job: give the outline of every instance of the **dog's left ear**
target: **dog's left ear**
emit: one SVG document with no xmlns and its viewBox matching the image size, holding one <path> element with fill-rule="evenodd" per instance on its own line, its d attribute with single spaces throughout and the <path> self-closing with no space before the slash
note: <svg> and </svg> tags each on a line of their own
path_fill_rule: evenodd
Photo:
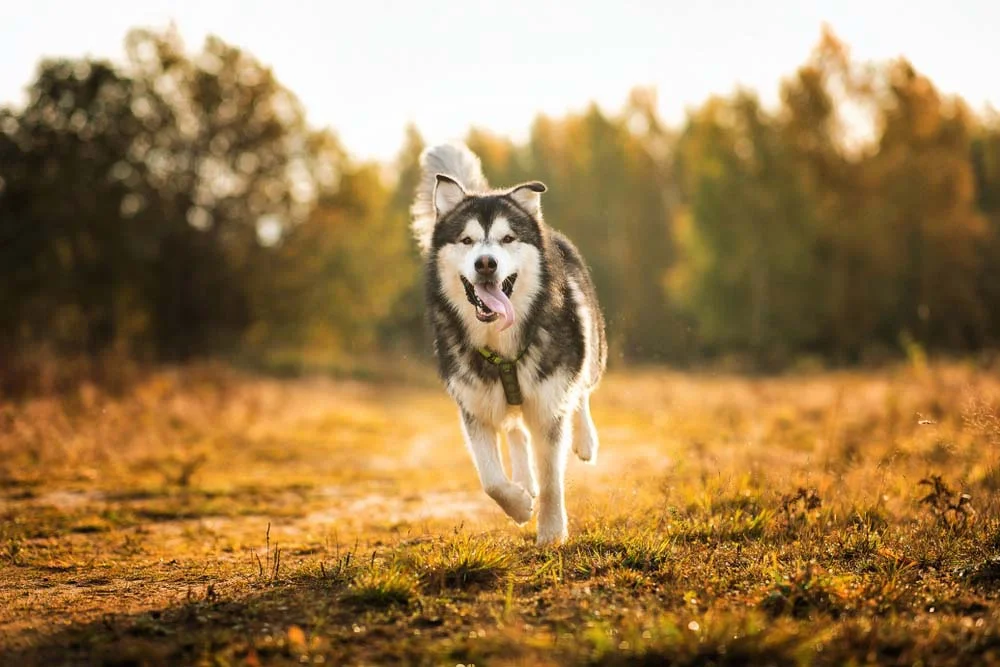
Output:
<svg viewBox="0 0 1000 667">
<path fill-rule="evenodd" d="M 514 201 L 528 212 L 531 216 L 537 216 L 540 212 L 540 195 L 548 189 L 543 183 L 536 181 L 532 181 L 514 187 L 508 194 Z"/>
</svg>

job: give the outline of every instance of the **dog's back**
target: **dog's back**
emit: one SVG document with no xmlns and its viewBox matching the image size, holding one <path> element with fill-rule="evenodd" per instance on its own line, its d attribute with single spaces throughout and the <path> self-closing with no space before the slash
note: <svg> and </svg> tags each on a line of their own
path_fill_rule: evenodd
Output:
<svg viewBox="0 0 1000 667">
<path fill-rule="evenodd" d="M 579 251 L 569 238 L 557 231 L 552 230 L 552 235 L 566 268 L 567 273 L 579 287 L 583 301 L 588 308 L 590 314 L 589 331 L 585 339 L 590 349 L 587 356 L 590 362 L 588 388 L 595 388 L 603 376 L 606 368 L 608 350 L 607 346 L 604 317 L 600 307 L 595 287 L 588 267 Z"/>
</svg>

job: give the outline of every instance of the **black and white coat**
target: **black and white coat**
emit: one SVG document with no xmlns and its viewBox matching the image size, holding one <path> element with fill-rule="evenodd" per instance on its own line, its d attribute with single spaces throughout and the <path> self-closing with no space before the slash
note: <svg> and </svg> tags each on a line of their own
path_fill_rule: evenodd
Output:
<svg viewBox="0 0 1000 667">
<path fill-rule="evenodd" d="M 477 157 L 462 144 L 445 144 L 425 150 L 421 160 L 423 174 L 413 207 L 413 230 L 426 261 L 426 300 L 441 377 L 460 409 L 462 430 L 485 490 L 519 525 L 529 521 L 538 502 L 538 544 L 559 543 L 568 536 L 563 484 L 570 447 L 582 461 L 595 463 L 599 442 L 588 403 L 605 370 L 607 354 L 604 320 L 588 268 L 572 241 L 543 223 L 540 202 L 545 186 L 535 181 L 501 191 L 488 189 Z M 488 258 L 495 270 L 489 279 L 503 284 L 514 312 L 514 324 L 506 329 L 484 318 L 495 317 L 467 288 L 483 277 L 475 264 Z M 500 368 L 483 357 L 482 348 L 514 361 L 524 403 L 510 406 L 500 380 Z M 505 433 L 510 452 L 512 479 L 508 479 L 502 465 L 499 447 L 501 432 Z"/>
</svg>

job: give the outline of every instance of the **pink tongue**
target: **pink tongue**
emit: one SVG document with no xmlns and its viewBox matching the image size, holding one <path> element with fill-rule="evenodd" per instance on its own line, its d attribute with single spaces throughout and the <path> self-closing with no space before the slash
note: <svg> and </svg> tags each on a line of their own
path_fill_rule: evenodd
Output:
<svg viewBox="0 0 1000 667">
<path fill-rule="evenodd" d="M 477 284 L 474 285 L 475 291 L 480 300 L 491 310 L 499 314 L 505 320 L 499 330 L 503 331 L 513 325 L 515 318 L 515 314 L 513 306 L 506 294 L 495 284 Z"/>
</svg>

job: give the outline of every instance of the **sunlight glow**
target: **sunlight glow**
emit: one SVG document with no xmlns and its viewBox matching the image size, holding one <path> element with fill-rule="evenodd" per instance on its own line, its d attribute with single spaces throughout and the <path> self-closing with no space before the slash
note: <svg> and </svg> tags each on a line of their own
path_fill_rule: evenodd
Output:
<svg viewBox="0 0 1000 667">
<path fill-rule="evenodd" d="M 592 100 L 609 109 L 619 109 L 634 86 L 654 86 L 659 92 L 660 113 L 669 123 L 680 124 L 687 109 L 701 104 L 712 94 L 729 94 L 737 85 L 757 89 L 766 105 L 777 103 L 779 81 L 807 58 L 825 21 L 852 50 L 854 58 L 882 60 L 906 55 L 946 93 L 960 93 L 976 110 L 1000 100 L 991 78 L 980 73 L 997 56 L 991 28 L 1000 25 L 1000 4 L 971 0 L 943 5 L 926 0 L 885 3 L 777 0 L 764 11 L 758 4 L 737 2 L 577 3 L 571 13 L 554 0 L 514 1 L 499 5 L 388 1 L 361 3 L 178 2 L 158 0 L 142 3 L 108 0 L 80 4 L 43 0 L 5 9 L 4 39 L 0 40 L 0 103 L 19 103 L 40 57 L 92 55 L 122 60 L 124 35 L 133 27 L 165 28 L 172 20 L 191 51 L 199 48 L 206 35 L 215 34 L 260 58 L 301 99 L 314 126 L 334 128 L 354 155 L 390 160 L 402 145 L 404 126 L 413 121 L 430 142 L 462 136 L 472 125 L 523 139 L 537 113 L 556 115 L 585 107 Z"/>
</svg>

